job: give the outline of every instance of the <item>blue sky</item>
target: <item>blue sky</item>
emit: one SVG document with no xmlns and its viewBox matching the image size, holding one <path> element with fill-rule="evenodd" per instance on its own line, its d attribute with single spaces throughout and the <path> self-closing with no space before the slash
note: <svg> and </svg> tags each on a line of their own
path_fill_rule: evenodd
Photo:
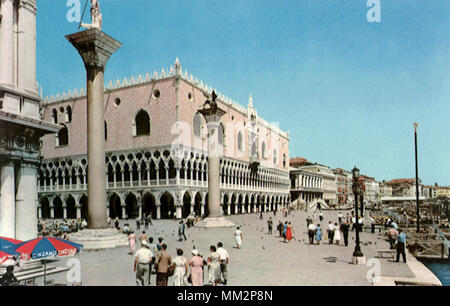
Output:
<svg viewBox="0 0 450 306">
<path fill-rule="evenodd" d="M 413 121 L 419 121 L 419 176 L 425 184 L 450 185 L 450 2 L 446 0 L 381 0 L 381 23 L 369 23 L 365 17 L 369 9 L 366 0 L 142 0 L 100 0 L 103 17 L 103 31 L 122 42 L 123 46 L 109 61 L 105 75 L 105 80 L 128 77 L 169 67 L 178 55 L 182 66 L 195 76 L 242 104 L 247 105 L 249 93 L 253 93 L 254 104 L 263 118 L 271 122 L 279 122 L 281 128 L 291 132 L 290 157 L 301 156 L 318 163 L 350 170 L 356 164 L 363 173 L 378 180 L 415 177 Z M 80 57 L 63 36 L 78 31 L 78 25 L 67 21 L 66 0 L 38 0 L 37 64 L 38 79 L 44 91 L 44 96 L 85 86 L 85 73 Z M 89 10 L 83 20 L 90 23 Z"/>
</svg>

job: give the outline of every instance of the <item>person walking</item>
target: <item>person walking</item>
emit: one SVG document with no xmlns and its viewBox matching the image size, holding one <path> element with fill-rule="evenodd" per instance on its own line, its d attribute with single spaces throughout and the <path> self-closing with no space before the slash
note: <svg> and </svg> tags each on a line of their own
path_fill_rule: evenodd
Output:
<svg viewBox="0 0 450 306">
<path fill-rule="evenodd" d="M 269 220 L 267 221 L 268 227 L 268 234 L 272 235 L 270 234 L 272 234 L 272 230 L 273 224 L 272 217 L 269 217 Z"/>
<path fill-rule="evenodd" d="M 289 244 L 293 236 L 292 230 L 292 226 L 290 221 L 287 226 L 286 233 L 286 239 L 288 242 Z"/>
<path fill-rule="evenodd" d="M 340 243 L 341 237 L 340 233 L 340 229 L 337 223 L 336 222 L 334 226 L 335 228 L 334 238 L 335 240 L 337 245 L 341 244 Z"/>
<path fill-rule="evenodd" d="M 150 285 L 151 266 L 153 254 L 149 248 L 146 240 L 141 240 L 141 248 L 136 251 L 135 256 L 134 267 L 134 271 L 136 274 L 136 284 L 141 286 Z"/>
<path fill-rule="evenodd" d="M 284 242 L 286 242 L 286 236 L 288 224 L 287 220 L 283 226 L 283 234 Z"/>
<path fill-rule="evenodd" d="M 277 226 L 277 229 L 279 233 L 279 237 L 282 238 L 283 230 L 283 224 L 280 220 Z"/>
<path fill-rule="evenodd" d="M 371 233 L 374 234 L 375 232 L 375 220 L 373 216 L 371 214 L 370 218 L 371 228 Z"/>
<path fill-rule="evenodd" d="M 173 285 L 176 286 L 184 286 L 186 285 L 186 281 L 188 270 L 188 262 L 186 258 L 181 255 L 183 255 L 183 251 L 181 249 L 177 249 L 177 256 L 174 258 L 173 262 L 172 269 L 174 269 L 174 273 L 173 278 L 174 276 Z"/>
<path fill-rule="evenodd" d="M 140 224 L 141 224 L 139 219 L 140 218 L 136 219 L 136 229 L 139 230 L 140 230 Z"/>
<path fill-rule="evenodd" d="M 222 242 L 219 242 L 217 245 L 217 253 L 219 254 L 220 268 L 223 280 L 222 282 L 225 286 L 227 283 L 228 274 L 227 271 L 227 266 L 229 262 L 229 255 L 226 249 L 223 248 L 223 246 Z"/>
<path fill-rule="evenodd" d="M 343 220 L 343 216 L 341 212 L 339 212 L 338 217 L 338 221 L 339 225 L 341 225 Z"/>
<path fill-rule="evenodd" d="M 158 251 L 161 251 L 162 250 L 163 238 L 161 237 L 158 238 L 158 243 L 156 244 Z"/>
<path fill-rule="evenodd" d="M 208 277 L 209 281 L 212 285 L 213 286 L 217 286 L 217 285 L 221 278 L 221 274 L 219 256 L 214 245 L 211 245 L 210 248 L 210 255 L 209 255 L 207 263 L 208 267 Z"/>
<path fill-rule="evenodd" d="M 132 232 L 128 235 L 129 245 L 129 247 L 132 255 L 134 255 L 135 250 L 136 246 L 136 234 L 135 236 L 134 231 L 130 231 Z"/>
<path fill-rule="evenodd" d="M 186 240 L 186 236 L 184 234 L 184 224 L 182 220 L 179 222 L 178 233 L 178 241 L 183 241 L 183 235 L 185 240 Z"/>
<path fill-rule="evenodd" d="M 148 229 L 149 222 L 148 217 L 147 218 L 144 214 L 144 222 L 145 230 L 149 230 Z"/>
<path fill-rule="evenodd" d="M 241 247 L 243 237 L 242 233 L 239 226 L 238 228 L 237 226 L 237 229 L 234 233 L 235 241 L 238 249 L 242 248 Z"/>
<path fill-rule="evenodd" d="M 319 217 L 320 222 L 324 221 L 323 220 L 323 214 L 320 210 Z"/>
<path fill-rule="evenodd" d="M 333 223 L 330 221 L 328 225 L 328 227 L 327 231 L 329 240 L 329 244 L 333 244 L 334 239 L 335 229 Z"/>
<path fill-rule="evenodd" d="M 156 281 L 156 285 L 159 286 L 167 286 L 168 284 L 168 276 L 169 268 L 172 264 L 172 260 L 170 255 L 167 250 L 167 246 L 164 242 L 161 247 L 161 251 L 159 252 L 157 256 L 155 265 L 157 273 Z"/>
<path fill-rule="evenodd" d="M 394 249 L 395 248 L 395 244 L 397 240 L 398 233 L 396 229 L 392 226 L 388 232 L 388 236 L 390 245 L 390 249 Z"/>
<path fill-rule="evenodd" d="M 118 231 L 120 228 L 119 219 L 120 218 L 116 217 L 114 222 L 115 226 L 115 227 Z"/>
<path fill-rule="evenodd" d="M 321 245 L 320 244 L 321 239 L 322 241 L 322 229 L 319 223 L 316 228 L 315 238 L 317 242 L 317 244 Z"/>
<path fill-rule="evenodd" d="M 344 242 L 345 246 L 348 246 L 348 242 L 349 226 L 349 222 L 346 220 L 340 227 L 340 232 L 341 230 L 344 240 Z"/>
<path fill-rule="evenodd" d="M 153 255 L 152 260 L 150 264 L 150 271 L 151 275 L 153 271 L 153 265 L 155 264 L 156 260 L 156 256 L 158 252 L 158 249 L 156 243 L 153 242 L 153 238 L 151 237 L 149 237 L 148 240 L 148 246 L 151 251 Z M 155 272 L 156 274 L 156 271 Z"/>
<path fill-rule="evenodd" d="M 140 242 L 142 243 L 144 241 L 148 242 L 148 238 L 145 231 L 143 231 L 139 237 Z"/>
<path fill-rule="evenodd" d="M 203 258 L 199 256 L 199 254 L 198 250 L 194 249 L 192 252 L 193 257 L 191 259 L 188 263 L 191 268 L 190 277 L 193 286 L 203 286 Z"/>
<path fill-rule="evenodd" d="M 401 255 L 402 255 L 404 263 L 406 263 L 405 245 L 406 243 L 406 234 L 402 231 L 404 230 L 399 229 L 399 233 L 397 239 L 397 247 L 396 262 L 399 262 L 400 256 Z"/>
<path fill-rule="evenodd" d="M 314 244 L 314 236 L 316 232 L 316 226 L 311 222 L 308 227 L 308 235 L 310 244 Z"/>
</svg>

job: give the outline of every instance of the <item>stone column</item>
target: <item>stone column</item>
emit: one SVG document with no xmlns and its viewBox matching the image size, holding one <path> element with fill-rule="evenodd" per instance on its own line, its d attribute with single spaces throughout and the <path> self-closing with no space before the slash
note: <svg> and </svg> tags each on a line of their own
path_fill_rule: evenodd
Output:
<svg viewBox="0 0 450 306">
<path fill-rule="evenodd" d="M 176 218 L 178 219 L 182 219 L 182 208 L 181 206 L 177 206 L 176 209 Z"/>
<path fill-rule="evenodd" d="M 122 213 L 122 219 L 127 219 L 128 217 L 126 211 L 126 205 L 121 205 Z"/>
<path fill-rule="evenodd" d="M 32 164 L 22 164 L 22 166 L 18 172 L 16 179 L 17 192 L 16 193 L 16 218 L 15 222 L 16 232 L 16 239 L 24 241 L 37 238 L 37 203 L 37 166 Z"/>
<path fill-rule="evenodd" d="M 13 0 L 2 0 L 0 7 L 0 14 L 1 18 L 0 29 L 0 84 L 11 85 L 11 87 L 14 83 L 14 44 L 12 43 L 14 40 L 14 15 Z M 3 226 L 7 226 L 4 223 Z"/>
<path fill-rule="evenodd" d="M 78 204 L 76 206 L 76 215 L 77 219 L 81 219 L 81 206 L 82 205 Z"/>
<path fill-rule="evenodd" d="M 161 219 L 161 204 L 162 203 L 158 202 L 156 204 L 156 211 L 157 209 L 156 214 L 157 212 L 156 216 L 158 220 Z"/>
<path fill-rule="evenodd" d="M 120 43 L 111 37 L 99 30 L 94 28 L 89 30 L 65 36 L 79 52 L 84 62 L 87 73 L 87 114 L 88 136 L 88 214 L 88 225 L 89 229 L 104 229 L 108 228 L 106 211 L 106 185 L 105 140 L 104 117 L 104 71 L 108 60 L 113 53 L 122 46 Z"/>
<path fill-rule="evenodd" d="M 1 164 L 0 174 L 1 178 L 0 183 L 1 183 L 0 196 L 0 236 L 15 238 L 15 179 L 14 164 Z"/>
</svg>

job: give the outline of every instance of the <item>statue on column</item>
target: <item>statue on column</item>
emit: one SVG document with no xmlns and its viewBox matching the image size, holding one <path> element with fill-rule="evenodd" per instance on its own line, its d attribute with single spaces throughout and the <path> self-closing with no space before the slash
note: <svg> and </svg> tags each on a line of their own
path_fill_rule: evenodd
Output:
<svg viewBox="0 0 450 306">
<path fill-rule="evenodd" d="M 91 2 L 91 10 L 90 8 L 91 14 L 91 19 L 92 23 L 90 24 L 81 23 L 81 27 L 83 27 L 89 30 L 90 29 L 96 28 L 97 29 L 102 30 L 102 15 L 100 12 L 100 5 L 98 0 L 90 0 Z"/>
</svg>

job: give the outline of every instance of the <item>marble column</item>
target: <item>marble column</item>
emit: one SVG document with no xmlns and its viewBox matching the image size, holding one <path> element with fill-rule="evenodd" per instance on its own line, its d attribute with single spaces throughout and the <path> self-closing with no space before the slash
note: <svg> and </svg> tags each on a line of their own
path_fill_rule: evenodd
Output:
<svg viewBox="0 0 450 306">
<path fill-rule="evenodd" d="M 14 164 L 1 164 L 0 174 L 1 178 L 0 182 L 1 186 L 0 192 L 0 236 L 15 238 L 15 177 Z"/>
<path fill-rule="evenodd" d="M 16 197 L 16 226 L 16 239 L 24 241 L 37 238 L 37 203 L 37 166 L 32 164 L 23 164 L 18 172 L 17 170 L 16 183 L 17 188 Z"/>
<path fill-rule="evenodd" d="M 122 46 L 120 43 L 111 37 L 99 30 L 94 28 L 66 36 L 68 40 L 79 52 L 84 62 L 87 73 L 87 109 L 88 141 L 88 223 L 89 229 L 108 229 L 106 209 L 106 179 L 105 175 L 106 171 L 105 154 L 104 103 L 104 71 L 108 60 L 113 53 Z"/>
<path fill-rule="evenodd" d="M 1 15 L 0 29 L 0 84 L 3 84 L 12 86 L 14 83 L 14 44 L 12 43 L 14 40 L 14 13 L 13 0 L 2 0 L 0 7 L 0 17 Z M 2 225 L 6 227 L 6 224 Z"/>
</svg>

